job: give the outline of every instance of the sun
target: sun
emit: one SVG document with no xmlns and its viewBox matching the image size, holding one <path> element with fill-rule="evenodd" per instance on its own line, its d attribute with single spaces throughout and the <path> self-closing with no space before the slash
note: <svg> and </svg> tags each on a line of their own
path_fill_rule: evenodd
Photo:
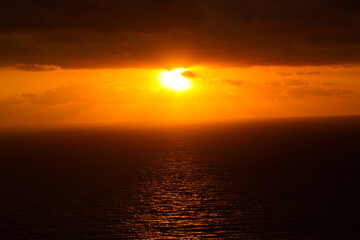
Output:
<svg viewBox="0 0 360 240">
<path fill-rule="evenodd" d="M 160 86 L 163 88 L 177 92 L 181 92 L 189 90 L 193 87 L 193 85 L 192 81 L 186 78 L 181 74 L 186 71 L 187 71 L 187 69 L 179 68 L 180 69 L 175 69 L 171 71 L 164 70 L 158 75 Z"/>
</svg>

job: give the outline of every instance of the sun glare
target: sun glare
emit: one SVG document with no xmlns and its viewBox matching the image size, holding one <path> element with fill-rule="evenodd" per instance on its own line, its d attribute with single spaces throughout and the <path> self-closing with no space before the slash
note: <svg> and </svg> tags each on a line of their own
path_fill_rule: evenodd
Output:
<svg viewBox="0 0 360 240">
<path fill-rule="evenodd" d="M 181 92 L 189 90 L 193 87 L 192 81 L 184 77 L 182 73 L 188 69 L 186 69 L 178 68 L 180 69 L 175 69 L 171 71 L 165 71 L 167 70 L 162 71 L 159 75 L 159 82 L 161 87 L 170 90 L 177 92 Z"/>
</svg>

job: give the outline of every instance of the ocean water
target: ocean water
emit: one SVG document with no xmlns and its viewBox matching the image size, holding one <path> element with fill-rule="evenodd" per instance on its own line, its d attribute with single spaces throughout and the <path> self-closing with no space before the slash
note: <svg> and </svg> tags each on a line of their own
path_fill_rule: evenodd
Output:
<svg viewBox="0 0 360 240">
<path fill-rule="evenodd" d="M 277 119 L 201 124 L 143 126 L 137 125 L 60 127 L 52 129 L 13 129 L 0 132 L 0 239 L 220 239 L 360 239 L 360 117 L 335 117 L 331 118 Z"/>
</svg>

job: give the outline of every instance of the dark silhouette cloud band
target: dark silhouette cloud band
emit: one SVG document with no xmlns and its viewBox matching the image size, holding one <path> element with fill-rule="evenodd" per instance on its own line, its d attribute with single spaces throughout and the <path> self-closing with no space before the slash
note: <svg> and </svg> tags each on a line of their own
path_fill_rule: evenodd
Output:
<svg viewBox="0 0 360 240">
<path fill-rule="evenodd" d="M 111 68 L 134 67 L 185 67 L 191 65 L 237 66 L 264 65 L 313 65 L 356 64 L 360 63 L 360 2 L 354 0 L 342 1 L 338 0 L 288 1 L 275 0 L 271 1 L 265 0 L 242 1 L 232 0 L 125 0 L 121 1 L 109 0 L 50 0 L 46 1 L 34 0 L 1 0 L 0 5 L 0 67 L 35 66 L 39 71 L 43 66 L 56 66 L 64 68 Z"/>
</svg>

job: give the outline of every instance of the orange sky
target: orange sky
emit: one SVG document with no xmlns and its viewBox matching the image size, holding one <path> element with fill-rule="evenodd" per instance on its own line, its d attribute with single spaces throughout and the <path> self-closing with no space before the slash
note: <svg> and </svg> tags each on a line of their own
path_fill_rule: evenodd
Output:
<svg viewBox="0 0 360 240">
<path fill-rule="evenodd" d="M 110 122 L 139 121 L 198 120 L 262 117 L 344 115 L 360 114 L 360 44 L 360 0 L 320 0 L 306 1 L 302 0 L 282 1 L 254 0 L 250 1 L 228 0 L 103 0 L 52 0 L 46 1 L 6 0 L 0 2 L 0 125 L 21 124 Z M 186 68 L 191 72 L 192 90 L 177 93 L 159 87 L 157 76 L 165 69 L 169 70 L 176 68 Z"/>
<path fill-rule="evenodd" d="M 360 74 L 360 67 L 356 66 L 338 67 L 325 66 L 321 67 L 266 67 L 232 68 L 212 68 L 200 66 L 189 67 L 194 76 L 189 78 L 193 83 L 193 89 L 183 92 L 176 92 L 159 87 L 158 76 L 162 69 L 118 69 L 58 70 L 34 72 L 3 69 L 0 73 L 0 125 L 25 124 L 125 122 L 132 121 L 202 120 L 256 117 L 312 116 L 333 115 L 347 115 L 360 114 L 360 82 L 358 78 Z"/>
</svg>

